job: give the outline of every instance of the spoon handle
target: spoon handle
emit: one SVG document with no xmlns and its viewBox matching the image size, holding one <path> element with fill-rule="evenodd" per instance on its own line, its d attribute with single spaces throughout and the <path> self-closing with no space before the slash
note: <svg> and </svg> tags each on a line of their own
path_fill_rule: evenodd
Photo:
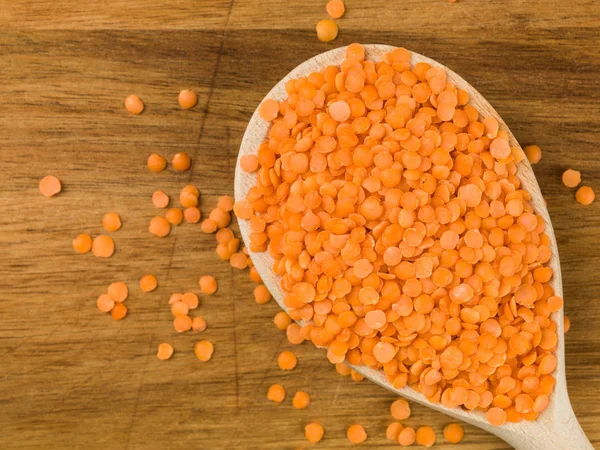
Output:
<svg viewBox="0 0 600 450">
<path fill-rule="evenodd" d="M 517 450 L 594 450 L 594 446 L 589 441 L 581 427 L 572 409 L 570 403 L 566 403 L 560 412 L 560 418 L 556 419 L 550 423 L 541 423 L 533 422 L 532 427 L 522 431 L 500 436 Z"/>
</svg>

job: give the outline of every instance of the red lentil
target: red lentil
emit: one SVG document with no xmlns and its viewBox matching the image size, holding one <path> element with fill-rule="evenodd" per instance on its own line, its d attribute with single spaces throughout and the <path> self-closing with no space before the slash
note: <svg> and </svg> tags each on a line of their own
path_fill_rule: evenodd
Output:
<svg viewBox="0 0 600 450">
<path fill-rule="evenodd" d="M 51 197 L 61 192 L 62 186 L 60 180 L 54 176 L 48 175 L 41 180 L 39 184 L 39 189 L 42 194 L 47 197 Z"/>
<path fill-rule="evenodd" d="M 583 205 L 588 205 L 592 203 L 594 201 L 595 197 L 594 191 L 588 186 L 581 186 L 576 192 L 576 198 L 577 202 Z"/>
<path fill-rule="evenodd" d="M 94 238 L 92 245 L 92 252 L 95 256 L 104 258 L 108 258 L 114 254 L 115 248 L 114 241 L 109 236 L 101 235 Z"/>
<path fill-rule="evenodd" d="M 157 278 L 153 275 L 149 274 L 151 275 L 146 275 L 141 278 L 139 283 L 140 285 L 140 289 L 144 292 L 151 292 L 155 290 L 157 288 L 158 284 Z"/>
<path fill-rule="evenodd" d="M 162 360 L 166 360 L 170 359 L 174 352 L 173 348 L 170 344 L 166 343 L 162 343 L 158 345 L 157 357 Z"/>
<path fill-rule="evenodd" d="M 359 424 L 354 424 L 348 428 L 347 433 L 347 437 L 350 442 L 354 444 L 358 444 L 364 442 L 367 438 L 367 434 L 363 426 Z"/>
<path fill-rule="evenodd" d="M 316 422 L 312 422 L 305 426 L 305 436 L 308 441 L 312 443 L 316 443 L 322 440 L 324 434 L 324 430 L 322 426 Z"/>
<path fill-rule="evenodd" d="M 128 112 L 137 115 L 142 113 L 144 109 L 144 104 L 140 98 L 136 95 L 132 94 L 125 99 L 125 106 Z"/>
<path fill-rule="evenodd" d="M 422 426 L 417 429 L 415 437 L 416 442 L 420 445 L 428 448 L 433 446 L 435 444 L 436 438 L 435 432 L 432 427 L 428 426 Z"/>
<path fill-rule="evenodd" d="M 166 211 L 165 216 L 166 220 L 172 225 L 178 226 L 179 225 L 183 222 L 184 216 L 184 215 L 183 211 L 179 208 L 173 207 L 175 208 L 170 208 Z"/>
<path fill-rule="evenodd" d="M 526 146 L 523 150 L 527 158 L 530 162 L 532 164 L 538 164 L 542 157 L 542 152 L 539 146 L 535 145 L 528 145 L 530 146 Z"/>
<path fill-rule="evenodd" d="M 308 407 L 310 403 L 310 397 L 306 392 L 302 391 L 297 391 L 292 399 L 292 403 L 295 409 L 304 409 Z"/>
<path fill-rule="evenodd" d="M 576 170 L 568 169 L 563 173 L 562 177 L 562 181 L 565 186 L 573 188 L 573 187 L 577 187 L 581 182 L 581 173 Z"/>
<path fill-rule="evenodd" d="M 194 349 L 195 354 L 198 359 L 203 362 L 207 362 L 211 359 L 214 352 L 214 345 L 210 341 L 204 340 L 196 343 Z"/>
<path fill-rule="evenodd" d="M 316 26 L 316 30 L 318 39 L 323 42 L 329 42 L 333 40 L 337 37 L 338 33 L 338 27 L 336 23 L 332 20 L 328 19 L 325 19 L 318 22 Z"/>
<path fill-rule="evenodd" d="M 216 292 L 217 288 L 217 283 L 215 278 L 209 275 L 204 275 L 206 276 L 202 276 L 199 280 L 199 286 L 203 293 L 209 295 L 213 294 Z"/>
<path fill-rule="evenodd" d="M 284 388 L 279 384 L 274 384 L 269 387 L 267 394 L 267 398 L 272 401 L 278 403 L 280 403 L 284 401 L 286 393 L 285 392 Z"/>
<path fill-rule="evenodd" d="M 296 367 L 297 363 L 297 359 L 293 352 L 289 351 L 283 351 L 278 357 L 278 364 L 281 370 L 292 370 Z"/>
<path fill-rule="evenodd" d="M 185 171 L 189 169 L 191 165 L 191 160 L 188 154 L 184 152 L 178 152 L 173 156 L 172 163 L 173 167 L 178 171 Z"/>
<path fill-rule="evenodd" d="M 149 156 L 147 163 L 148 167 L 152 172 L 156 173 L 160 172 L 164 170 L 166 166 L 166 162 L 165 158 L 155 153 L 154 153 Z"/>
<path fill-rule="evenodd" d="M 462 440 L 464 436 L 464 432 L 463 427 L 459 424 L 448 424 L 444 429 L 444 436 L 447 441 L 451 443 L 458 443 Z"/>
<path fill-rule="evenodd" d="M 120 217 L 117 213 L 111 212 L 104 215 L 102 220 L 102 224 L 105 230 L 111 232 L 116 231 L 120 229 L 122 224 Z"/>
<path fill-rule="evenodd" d="M 87 253 L 92 249 L 92 237 L 88 234 L 80 234 L 74 239 L 72 244 L 75 251 L 82 254 Z"/>
<path fill-rule="evenodd" d="M 152 197 L 152 201 L 155 207 L 160 208 L 165 208 L 168 206 L 169 202 L 169 198 L 167 194 L 166 194 L 162 191 L 158 190 L 153 193 Z"/>
<path fill-rule="evenodd" d="M 178 97 L 178 103 L 182 109 L 191 109 L 197 104 L 198 100 L 197 94 L 194 91 L 187 89 L 181 91 Z"/>
<path fill-rule="evenodd" d="M 334 19 L 338 19 L 338 18 L 342 17 L 345 11 L 345 6 L 343 1 L 341 0 L 331 0 L 327 3 L 326 8 L 326 10 L 329 15 Z"/>
<path fill-rule="evenodd" d="M 126 306 L 122 303 L 116 303 L 112 309 L 111 311 L 111 315 L 114 320 L 122 320 L 127 314 L 128 310 Z"/>
</svg>

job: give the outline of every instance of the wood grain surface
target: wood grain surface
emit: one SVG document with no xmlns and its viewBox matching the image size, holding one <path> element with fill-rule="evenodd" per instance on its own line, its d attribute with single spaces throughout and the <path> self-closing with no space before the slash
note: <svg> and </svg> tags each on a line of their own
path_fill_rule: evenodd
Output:
<svg viewBox="0 0 600 450">
<path fill-rule="evenodd" d="M 598 145 L 600 138 L 600 3 L 594 0 L 460 0 L 452 5 L 443 0 L 346 0 L 347 15 L 339 20 L 340 36 L 328 45 L 315 40 L 314 23 L 325 16 L 324 0 L 171 0 L 106 0 L 97 2 L 0 0 L 0 357 L 0 449 L 106 449 L 309 449 L 301 429 L 311 419 L 325 425 L 325 438 L 315 449 L 350 449 L 344 433 L 348 425 L 362 422 L 370 436 L 363 448 L 398 449 L 384 437 L 392 394 L 368 382 L 355 383 L 336 374 L 323 352 L 307 344 L 294 348 L 299 360 L 297 369 L 285 374 L 276 367 L 276 354 L 292 346 L 271 323 L 277 304 L 255 305 L 247 273 L 234 270 L 216 258 L 214 236 L 206 236 L 195 225 L 181 225 L 166 239 L 150 237 L 146 224 L 156 214 L 149 197 L 158 188 L 174 198 L 184 184 L 193 183 L 202 191 L 201 210 L 207 215 L 221 194 L 232 194 L 235 160 L 245 125 L 259 101 L 280 78 L 305 59 L 329 49 L 356 41 L 404 46 L 440 61 L 461 75 L 490 101 L 522 144 L 537 143 L 545 152 L 535 171 L 548 204 L 560 250 L 566 308 L 573 325 L 566 339 L 567 380 L 574 409 L 593 445 L 600 447 L 600 280 L 599 202 L 585 208 L 575 203 L 573 191 L 562 186 L 559 175 L 568 167 L 581 169 L 584 182 L 600 192 Z M 175 334 L 167 301 L 171 292 L 198 291 L 197 280 L 203 274 L 214 274 L 220 285 L 216 295 L 202 298 L 199 310 L 210 326 L 202 336 L 215 342 L 214 359 L 203 365 L 192 355 L 197 336 Z M 70 242 L 79 232 L 101 233 L 101 216 L 108 211 L 120 212 L 124 227 L 114 235 L 117 251 L 109 261 L 74 253 Z M 445 444 L 440 430 L 450 419 L 417 404 L 408 425 L 433 424 L 439 434 L 437 447 L 451 449 L 508 449 L 502 441 L 468 425 L 461 445 Z M 98 311 L 94 302 L 112 281 L 125 280 L 131 287 L 128 318 L 118 323 Z M 170 156 L 181 150 L 191 153 L 195 164 L 190 172 L 150 174 L 144 164 L 149 152 Z M 314 400 L 307 410 L 266 402 L 266 388 L 275 381 L 284 384 L 290 398 L 296 390 L 307 390 Z M 60 195 L 47 200 L 37 192 L 38 181 L 49 173 L 61 178 L 64 188 Z M 191 111 L 180 111 L 175 98 L 182 88 L 193 88 L 199 93 L 199 105 Z M 127 114 L 121 103 L 130 92 L 139 95 L 148 107 L 140 117 Z M 138 291 L 137 280 L 148 272 L 159 277 L 160 289 L 147 295 Z M 172 342 L 177 353 L 165 363 L 154 356 L 159 342 Z"/>
</svg>

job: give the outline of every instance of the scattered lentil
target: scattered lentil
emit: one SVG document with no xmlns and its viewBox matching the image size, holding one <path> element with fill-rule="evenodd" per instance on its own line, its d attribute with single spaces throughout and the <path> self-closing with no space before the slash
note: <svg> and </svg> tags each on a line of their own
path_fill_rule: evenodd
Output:
<svg viewBox="0 0 600 450">
<path fill-rule="evenodd" d="M 107 313 L 111 311 L 115 305 L 115 303 L 113 299 L 107 294 L 103 294 L 98 297 L 97 302 L 97 306 L 100 311 Z"/>
<path fill-rule="evenodd" d="M 120 217 L 117 213 L 113 212 L 109 212 L 104 215 L 102 220 L 102 224 L 105 230 L 111 232 L 118 231 L 121 227 L 121 221 Z"/>
<path fill-rule="evenodd" d="M 256 283 L 262 283 L 262 279 L 256 268 L 257 267 L 251 267 L 249 272 L 249 276 L 252 281 Z"/>
<path fill-rule="evenodd" d="M 112 309 L 111 311 L 111 315 L 114 320 L 122 320 L 127 314 L 128 310 L 126 306 L 122 303 L 116 303 Z"/>
<path fill-rule="evenodd" d="M 153 193 L 152 197 L 152 201 L 155 207 L 160 208 L 165 208 L 168 206 L 169 202 L 169 198 L 167 194 L 162 191 L 158 190 Z"/>
<path fill-rule="evenodd" d="M 289 351 L 283 351 L 278 357 L 277 361 L 280 369 L 288 371 L 292 370 L 296 367 L 297 363 L 297 359 L 293 352 Z"/>
<path fill-rule="evenodd" d="M 210 341 L 204 340 L 196 343 L 194 349 L 195 354 L 198 359 L 203 362 L 209 361 L 212 357 L 214 350 L 214 345 Z"/>
<path fill-rule="evenodd" d="M 187 89 L 180 91 L 178 98 L 178 103 L 182 109 L 191 109 L 197 104 L 198 100 L 197 94 L 194 91 Z"/>
<path fill-rule="evenodd" d="M 277 328 L 282 331 L 285 331 L 290 324 L 291 324 L 292 320 L 289 316 L 285 311 L 279 311 L 274 317 L 274 322 Z"/>
<path fill-rule="evenodd" d="M 338 18 L 342 17 L 345 11 L 345 6 L 343 1 L 341 0 L 331 0 L 327 3 L 326 8 L 326 10 L 329 15 L 334 19 L 338 19 Z"/>
<path fill-rule="evenodd" d="M 92 239 L 90 235 L 85 233 L 79 235 L 74 239 L 72 244 L 75 251 L 82 254 L 88 253 L 92 248 Z"/>
<path fill-rule="evenodd" d="M 530 162 L 532 164 L 538 164 L 542 157 L 542 152 L 539 146 L 535 145 L 528 145 L 530 146 L 526 146 L 523 150 L 527 158 Z"/>
<path fill-rule="evenodd" d="M 156 216 L 151 219 L 149 226 L 149 232 L 159 237 L 165 237 L 169 234 L 170 230 L 170 225 L 169 221 L 165 218 L 160 216 Z"/>
<path fill-rule="evenodd" d="M 201 217 L 201 213 L 199 209 L 196 207 L 188 207 L 183 211 L 183 215 L 187 223 L 197 223 L 199 222 Z"/>
<path fill-rule="evenodd" d="M 178 171 L 185 171 L 189 169 L 191 165 L 191 160 L 188 154 L 184 152 L 178 152 L 173 156 L 172 163 L 173 167 Z"/>
<path fill-rule="evenodd" d="M 165 158 L 160 155 L 153 153 L 148 158 L 147 164 L 149 169 L 153 172 L 156 173 L 160 172 L 164 170 L 166 166 L 166 162 Z"/>
<path fill-rule="evenodd" d="M 318 22 L 316 26 L 316 30 L 318 39 L 323 42 L 329 42 L 333 40 L 337 37 L 338 33 L 338 27 L 336 23 L 332 20 L 328 19 L 325 19 Z"/>
<path fill-rule="evenodd" d="M 572 187 L 570 188 L 577 187 L 581 182 L 581 174 L 579 171 L 571 169 L 567 169 L 563 174 L 562 176 L 562 180 L 563 184 L 567 187 Z"/>
<path fill-rule="evenodd" d="M 114 242 L 109 236 L 104 235 L 100 235 L 93 239 L 92 248 L 92 253 L 97 257 L 108 258 L 114 254 L 115 247 Z"/>
<path fill-rule="evenodd" d="M 292 403 L 294 408 L 299 409 L 304 409 L 308 407 L 310 403 L 310 397 L 306 392 L 302 391 L 297 391 L 292 399 Z"/>
<path fill-rule="evenodd" d="M 124 103 L 127 110 L 129 112 L 136 115 L 141 114 L 143 111 L 145 106 L 141 99 L 137 95 L 131 94 L 126 98 Z"/>
<path fill-rule="evenodd" d="M 230 196 L 226 195 L 220 197 L 217 204 L 217 208 L 218 208 L 224 211 L 229 212 L 233 210 L 234 203 L 234 199 Z"/>
<path fill-rule="evenodd" d="M 192 320 L 189 316 L 185 315 L 179 315 L 174 318 L 173 325 L 176 332 L 181 333 L 188 331 L 192 328 Z M 184 304 L 182 301 L 180 304 Z M 197 357 L 199 355 L 196 353 Z"/>
<path fill-rule="evenodd" d="M 199 300 L 198 296 L 194 293 L 189 292 L 182 295 L 181 301 L 188 306 L 189 310 L 191 310 L 196 309 L 199 305 Z"/>
<path fill-rule="evenodd" d="M 280 403 L 284 401 L 286 394 L 284 388 L 279 384 L 274 384 L 269 387 L 267 394 L 267 398 L 271 401 L 278 403 Z"/>
<path fill-rule="evenodd" d="M 569 318 L 565 315 L 564 316 L 564 333 L 566 334 L 569 330 L 571 326 L 571 323 Z"/>
<path fill-rule="evenodd" d="M 364 442 L 367 438 L 367 434 L 363 426 L 359 424 L 354 424 L 348 428 L 347 433 L 347 437 L 350 442 L 354 444 L 358 444 Z"/>
<path fill-rule="evenodd" d="M 202 222 L 201 227 L 202 231 L 206 233 L 213 233 L 217 230 L 217 226 L 215 222 L 210 219 L 206 219 Z"/>
<path fill-rule="evenodd" d="M 352 369 L 346 364 L 342 362 L 343 363 L 336 363 L 335 365 L 336 371 L 339 375 L 344 376 L 350 376 L 352 371 Z"/>
<path fill-rule="evenodd" d="M 174 208 L 169 208 L 166 212 L 165 217 L 168 222 L 172 225 L 178 226 L 179 225 L 183 222 L 184 216 L 184 215 L 183 211 L 179 208 L 173 207 Z"/>
<path fill-rule="evenodd" d="M 581 186 L 576 192 L 576 198 L 577 202 L 583 205 L 587 205 L 591 204 L 594 200 L 595 196 L 594 192 L 591 187 L 587 186 Z"/>
<path fill-rule="evenodd" d="M 397 420 L 404 420 L 410 417 L 411 413 L 411 409 L 409 404 L 406 400 L 402 399 L 398 399 L 391 404 L 390 410 L 392 417 Z"/>
<path fill-rule="evenodd" d="M 127 299 L 128 295 L 128 287 L 124 282 L 120 281 L 118 282 L 114 282 L 109 285 L 108 290 L 108 294 L 111 299 L 117 303 L 122 303 Z"/>
<path fill-rule="evenodd" d="M 140 289 L 144 292 L 149 292 L 153 291 L 157 288 L 158 284 L 157 278 L 153 275 L 149 274 L 150 275 L 146 275 L 141 278 L 139 283 L 140 285 Z"/>
<path fill-rule="evenodd" d="M 412 446 L 414 443 L 416 439 L 416 433 L 413 427 L 404 427 L 400 432 L 398 436 L 398 443 L 402 446 Z"/>
<path fill-rule="evenodd" d="M 194 333 L 202 332 L 202 331 L 206 330 L 207 326 L 207 324 L 204 318 L 200 316 L 197 316 L 192 319 L 192 329 Z"/>
<path fill-rule="evenodd" d="M 433 446 L 435 444 L 436 438 L 435 432 L 433 428 L 429 426 L 422 426 L 417 429 L 415 437 L 416 442 L 420 445 L 428 448 Z"/>
<path fill-rule="evenodd" d="M 386 438 L 395 442 L 398 442 L 398 438 L 401 431 L 403 430 L 404 426 L 399 422 L 393 422 L 388 425 L 388 426 L 386 430 Z"/>
<path fill-rule="evenodd" d="M 451 443 L 458 443 L 462 440 L 464 436 L 464 432 L 463 427 L 459 424 L 447 424 L 444 429 L 444 436 L 447 441 Z"/>
<path fill-rule="evenodd" d="M 43 195 L 49 198 L 61 192 L 62 186 L 60 180 L 54 176 L 48 175 L 41 180 L 39 184 L 39 189 L 42 194 Z"/>
<path fill-rule="evenodd" d="M 203 275 L 199 280 L 199 286 L 201 290 L 204 294 L 210 295 L 215 293 L 217 289 L 217 283 L 215 278 L 209 275 Z"/>
<path fill-rule="evenodd" d="M 312 443 L 316 443 L 322 440 L 324 434 L 324 430 L 322 426 L 316 422 L 312 422 L 305 426 L 305 436 L 308 441 Z"/>
<path fill-rule="evenodd" d="M 254 290 L 254 297 L 256 302 L 260 304 L 264 304 L 270 301 L 272 297 L 268 289 L 265 285 L 261 284 L 257 286 L 256 286 Z"/>
<path fill-rule="evenodd" d="M 162 343 L 158 345 L 157 357 L 162 360 L 166 360 L 170 359 L 174 352 L 173 348 L 170 344 L 166 343 Z"/>
</svg>

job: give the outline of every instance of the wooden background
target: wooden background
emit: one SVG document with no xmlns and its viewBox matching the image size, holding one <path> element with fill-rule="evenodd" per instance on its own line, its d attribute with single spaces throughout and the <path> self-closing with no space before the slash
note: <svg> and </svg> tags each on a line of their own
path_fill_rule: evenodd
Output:
<svg viewBox="0 0 600 450">
<path fill-rule="evenodd" d="M 248 118 L 266 92 L 294 66 L 320 52 L 356 41 L 404 46 L 442 62 L 463 76 L 495 106 L 522 144 L 536 143 L 543 148 L 543 160 L 535 168 L 551 214 L 560 249 L 567 311 L 573 325 L 566 339 L 568 381 L 574 409 L 593 444 L 600 445 L 600 291 L 599 202 L 584 208 L 575 203 L 573 191 L 563 187 L 559 176 L 566 167 L 581 169 L 584 181 L 600 193 L 598 146 L 600 139 L 600 3 L 596 0 L 460 0 L 452 5 L 443 0 L 348 0 L 338 39 L 328 45 L 315 40 L 314 23 L 325 16 L 324 0 L 102 0 L 90 2 L 70 0 L 0 0 L 0 449 L 309 449 L 301 431 L 308 420 L 321 420 L 327 433 L 319 449 L 349 448 L 344 429 L 355 421 L 365 425 L 370 438 L 362 448 L 397 449 L 384 436 L 393 395 L 367 382 L 356 383 L 337 375 L 322 352 L 307 344 L 294 348 L 300 361 L 296 370 L 285 374 L 276 367 L 276 354 L 291 346 L 271 322 L 277 305 L 256 306 L 247 273 L 235 271 L 215 257 L 214 240 L 192 225 L 180 226 L 166 240 L 150 237 L 146 224 L 155 213 L 149 195 L 158 188 L 174 196 L 187 182 L 197 185 L 202 193 L 201 209 L 207 214 L 221 194 L 232 194 L 235 157 Z M 201 300 L 200 310 L 210 326 L 204 334 L 216 344 L 213 360 L 203 365 L 192 354 L 197 336 L 175 334 L 167 301 L 171 292 L 197 290 L 198 276 L 209 273 L 219 280 L 218 294 Z M 114 235 L 117 251 L 109 261 L 73 253 L 71 241 L 79 232 L 99 233 L 101 216 L 110 210 L 120 213 L 125 225 Z M 117 279 L 131 286 L 128 318 L 118 323 L 96 310 L 96 297 Z M 179 175 L 170 170 L 154 176 L 144 168 L 149 152 L 170 156 L 181 149 L 194 156 L 193 170 Z M 314 402 L 304 411 L 266 402 L 266 389 L 273 382 L 281 382 L 292 396 L 296 389 L 308 390 Z M 460 445 L 437 444 L 448 449 L 508 449 L 499 439 L 467 425 L 465 441 Z M 433 424 L 439 432 L 448 418 L 415 404 L 408 425 Z M 49 200 L 38 194 L 38 180 L 49 173 L 63 180 L 63 193 Z M 175 97 L 183 87 L 197 90 L 200 104 L 192 111 L 179 110 Z M 142 116 L 126 114 L 121 102 L 133 92 L 147 103 Z M 141 295 L 136 281 L 147 272 L 157 275 L 161 286 L 154 293 Z M 158 343 L 171 341 L 177 353 L 166 363 L 154 357 Z"/>
</svg>

